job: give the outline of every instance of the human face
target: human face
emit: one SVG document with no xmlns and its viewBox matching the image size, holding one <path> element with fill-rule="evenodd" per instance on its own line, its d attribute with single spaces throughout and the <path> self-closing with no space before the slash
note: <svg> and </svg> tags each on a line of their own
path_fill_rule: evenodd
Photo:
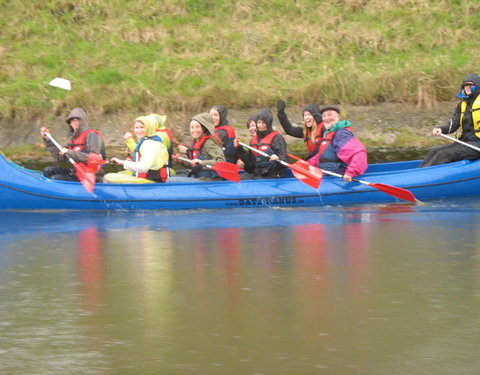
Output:
<svg viewBox="0 0 480 375">
<path fill-rule="evenodd" d="M 145 135 L 145 126 L 142 122 L 138 121 L 136 121 L 134 125 L 134 132 L 137 138 L 140 139 L 144 137 Z"/>
<path fill-rule="evenodd" d="M 193 119 L 190 123 L 190 131 L 191 135 L 193 138 L 198 140 L 203 134 L 203 130 L 202 126 L 198 121 L 194 120 Z"/>
<path fill-rule="evenodd" d="M 256 122 L 254 121 L 250 121 L 247 126 L 248 130 L 248 131 L 252 137 L 253 136 L 254 136 L 256 132 Z"/>
<path fill-rule="evenodd" d="M 340 114 L 337 112 L 333 110 L 327 110 L 322 113 L 322 120 L 326 129 L 329 129 L 335 125 L 340 119 Z"/>
<path fill-rule="evenodd" d="M 220 124 L 220 115 L 218 111 L 215 108 L 211 108 L 209 112 L 213 119 L 214 125 L 217 126 Z"/>
<path fill-rule="evenodd" d="M 309 111 L 305 111 L 303 115 L 304 122 L 307 127 L 310 128 L 315 124 L 315 120 L 311 113 Z"/>
<path fill-rule="evenodd" d="M 267 130 L 267 124 L 262 120 L 257 120 L 256 126 L 257 126 L 258 131 L 262 132 Z"/>
<path fill-rule="evenodd" d="M 69 123 L 70 127 L 74 130 L 76 130 L 80 128 L 81 122 L 80 118 L 74 117 L 70 119 Z"/>
<path fill-rule="evenodd" d="M 465 83 L 464 85 L 464 89 L 466 94 L 469 95 L 472 93 L 472 86 L 475 86 L 471 83 Z"/>
</svg>

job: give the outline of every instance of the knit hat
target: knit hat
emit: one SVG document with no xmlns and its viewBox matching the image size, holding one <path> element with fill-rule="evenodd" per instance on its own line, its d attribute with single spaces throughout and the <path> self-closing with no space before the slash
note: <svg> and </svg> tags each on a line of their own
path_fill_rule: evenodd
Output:
<svg viewBox="0 0 480 375">
<path fill-rule="evenodd" d="M 191 118 L 191 120 L 194 120 L 201 124 L 210 134 L 210 135 L 214 135 L 215 127 L 212 116 L 208 113 L 204 112 L 206 113 L 201 113 L 196 115 Z"/>
</svg>

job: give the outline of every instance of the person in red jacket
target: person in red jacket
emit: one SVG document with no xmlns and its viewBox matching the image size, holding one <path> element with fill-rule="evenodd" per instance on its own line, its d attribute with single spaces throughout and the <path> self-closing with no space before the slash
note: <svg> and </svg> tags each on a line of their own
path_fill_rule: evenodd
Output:
<svg viewBox="0 0 480 375">
<path fill-rule="evenodd" d="M 99 131 L 90 128 L 87 119 L 87 115 L 83 108 L 78 107 L 71 110 L 66 120 L 69 130 L 69 140 L 63 149 L 59 150 L 46 134 L 49 131 L 47 126 L 42 127 L 40 132 L 46 147 L 56 161 L 63 162 L 67 161 L 67 155 L 77 163 L 87 163 L 88 159 L 90 153 L 101 154 L 105 160 L 105 147 L 102 135 Z M 44 176 L 51 179 L 60 180 L 79 181 L 74 167 L 66 168 L 58 166 L 49 166 L 44 169 Z M 98 182 L 103 180 L 103 169 L 101 168 L 96 172 Z"/>
<path fill-rule="evenodd" d="M 226 161 L 235 164 L 237 159 L 235 155 L 235 151 L 233 143 L 236 136 L 234 128 L 229 123 L 227 117 L 228 111 L 226 107 L 220 105 L 216 105 L 211 107 L 209 112 L 213 119 L 215 127 L 215 135 L 220 142 L 221 142 Z"/>
</svg>

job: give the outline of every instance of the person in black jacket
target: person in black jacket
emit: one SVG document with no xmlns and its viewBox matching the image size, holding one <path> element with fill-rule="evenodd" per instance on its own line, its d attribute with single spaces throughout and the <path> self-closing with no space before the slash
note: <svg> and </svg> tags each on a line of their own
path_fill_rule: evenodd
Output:
<svg viewBox="0 0 480 375">
<path fill-rule="evenodd" d="M 286 142 L 282 135 L 277 131 L 273 129 L 273 117 L 270 109 L 262 109 L 256 117 L 257 128 L 256 133 L 250 142 L 250 146 L 263 152 L 269 155 L 268 157 L 258 154 L 253 151 L 247 151 L 240 146 L 238 137 L 234 143 L 237 154 L 244 163 L 245 171 L 249 173 L 241 179 L 250 178 L 279 178 L 284 177 L 284 166 L 277 160 L 287 161 L 288 155 Z"/>
<path fill-rule="evenodd" d="M 290 121 L 285 111 L 286 103 L 282 100 L 277 100 L 277 113 L 278 119 L 282 127 L 286 134 L 295 137 L 304 139 L 306 147 L 309 153 L 306 159 L 308 159 L 318 152 L 320 140 L 324 131 L 323 126 L 321 109 L 318 104 L 314 102 L 309 104 L 304 108 L 302 113 L 303 121 L 303 125 L 293 125 Z"/>
<path fill-rule="evenodd" d="M 459 140 L 480 148 L 480 77 L 476 74 L 468 74 L 462 82 L 460 91 L 457 95 L 461 100 L 456 107 L 451 120 L 445 125 L 441 127 L 437 127 L 432 130 L 433 136 L 440 136 L 440 134 L 449 134 L 460 130 Z M 474 160 L 480 158 L 480 152 L 461 144 L 455 142 L 447 145 L 437 146 L 432 148 L 419 166 L 424 167 L 448 163 L 463 160 Z"/>
</svg>

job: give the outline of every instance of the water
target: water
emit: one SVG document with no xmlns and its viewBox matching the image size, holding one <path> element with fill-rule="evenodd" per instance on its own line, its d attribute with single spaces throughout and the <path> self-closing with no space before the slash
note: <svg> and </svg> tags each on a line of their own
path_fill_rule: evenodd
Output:
<svg viewBox="0 0 480 375">
<path fill-rule="evenodd" d="M 407 204 L 295 210 L 275 209 L 173 212 L 133 212 L 27 213 L 13 212 L 0 214 L 0 374 L 83 374 L 229 374 L 233 375 L 384 374 L 478 374 L 480 334 L 480 280 L 479 276 L 480 224 L 480 202 L 455 201 L 416 206 Z"/>
</svg>

